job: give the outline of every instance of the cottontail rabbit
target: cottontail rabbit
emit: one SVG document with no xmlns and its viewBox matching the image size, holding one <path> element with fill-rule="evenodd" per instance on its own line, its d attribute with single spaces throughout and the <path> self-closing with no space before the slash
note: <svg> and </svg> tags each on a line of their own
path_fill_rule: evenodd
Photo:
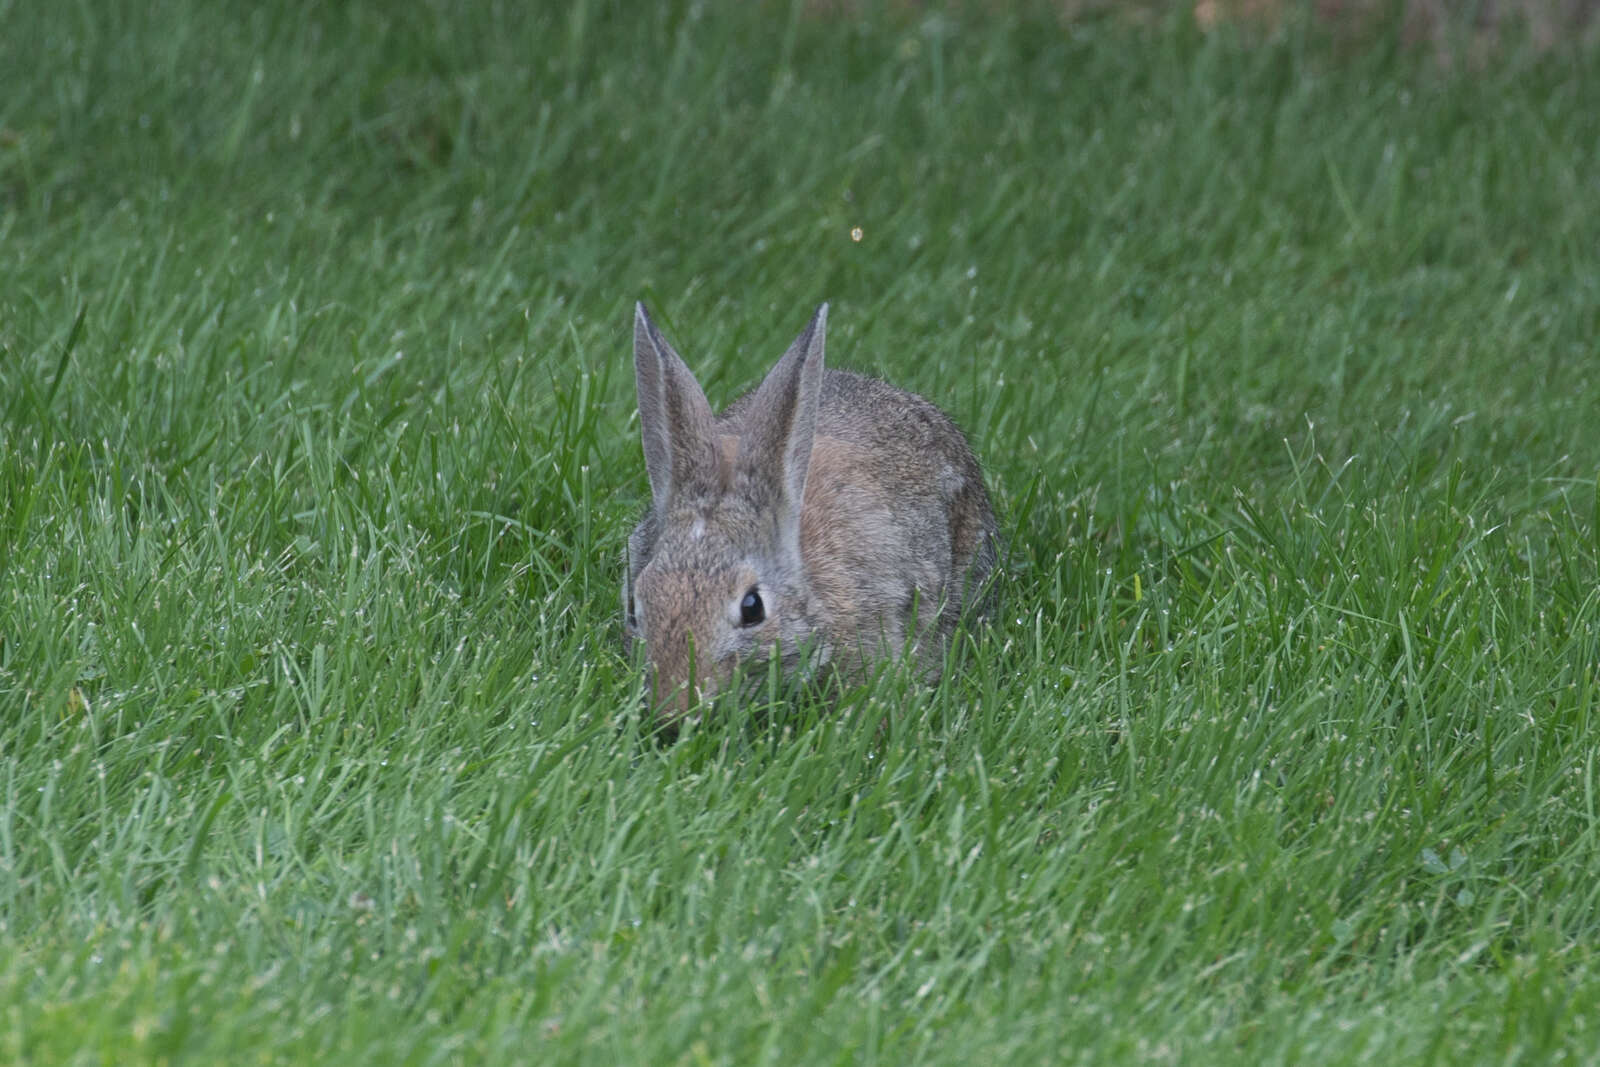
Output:
<svg viewBox="0 0 1600 1067">
<path fill-rule="evenodd" d="M 946 643 L 963 611 L 987 590 L 996 559 L 997 529 L 980 469 L 960 429 L 930 401 L 874 379 L 824 367 L 825 304 L 758 387 L 715 416 L 693 373 L 662 337 L 641 302 L 636 308 L 635 365 L 643 447 L 652 496 L 651 509 L 631 535 L 623 592 L 626 642 L 644 641 L 656 702 L 673 719 L 726 685 L 736 664 L 759 677 L 775 653 L 785 675 L 826 666 L 854 679 L 910 644 L 923 679 L 938 680 Z"/>
</svg>

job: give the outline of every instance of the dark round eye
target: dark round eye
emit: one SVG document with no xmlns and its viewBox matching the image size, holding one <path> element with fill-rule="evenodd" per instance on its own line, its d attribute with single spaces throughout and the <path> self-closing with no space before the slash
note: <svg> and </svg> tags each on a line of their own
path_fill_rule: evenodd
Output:
<svg viewBox="0 0 1600 1067">
<path fill-rule="evenodd" d="M 740 604 L 741 618 L 741 625 L 748 627 L 756 625 L 764 621 L 766 616 L 763 601 L 757 589 L 753 587 L 743 596 Z"/>
</svg>

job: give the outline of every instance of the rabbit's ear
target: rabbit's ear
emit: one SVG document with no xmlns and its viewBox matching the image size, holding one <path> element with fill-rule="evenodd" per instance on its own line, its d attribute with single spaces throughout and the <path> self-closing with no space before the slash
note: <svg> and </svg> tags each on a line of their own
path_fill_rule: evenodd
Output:
<svg viewBox="0 0 1600 1067">
<path fill-rule="evenodd" d="M 704 485 L 714 481 L 718 467 L 714 416 L 703 391 L 682 359 L 661 336 L 641 301 L 636 305 L 635 368 L 643 448 L 655 509 L 664 510 L 672 495 L 692 485 Z"/>
<path fill-rule="evenodd" d="M 797 518 L 801 508 L 814 435 L 823 375 L 827 304 L 822 304 L 805 329 L 761 383 L 752 400 L 746 424 L 748 438 L 740 456 L 748 470 L 776 481 L 788 505 L 790 518 Z"/>
</svg>

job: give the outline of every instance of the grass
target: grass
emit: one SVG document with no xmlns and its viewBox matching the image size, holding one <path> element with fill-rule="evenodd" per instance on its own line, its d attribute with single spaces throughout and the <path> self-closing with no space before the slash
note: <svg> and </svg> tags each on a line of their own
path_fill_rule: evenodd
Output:
<svg viewBox="0 0 1600 1067">
<path fill-rule="evenodd" d="M 1367 1062 L 1592 1062 L 1600 1053 L 1600 799 L 1600 421 L 1600 93 L 1576 57 L 1443 74 L 1383 44 L 1356 56 L 1298 30 L 1263 44 L 1186 27 L 899 12 L 840 22 L 791 7 L 444 4 L 231 7 L 162 0 L 137 7 L 0 4 L 0 895 L 0 1060 L 11 1062 Z M 645 297 L 720 404 L 754 381 L 823 298 L 833 302 L 829 357 L 932 395 L 971 431 L 1012 545 L 1001 617 L 955 650 L 958 670 L 932 691 L 892 674 L 823 715 L 804 705 L 712 720 L 671 746 L 651 741 L 617 619 L 622 542 L 647 495 L 628 371 L 629 309 Z"/>
</svg>

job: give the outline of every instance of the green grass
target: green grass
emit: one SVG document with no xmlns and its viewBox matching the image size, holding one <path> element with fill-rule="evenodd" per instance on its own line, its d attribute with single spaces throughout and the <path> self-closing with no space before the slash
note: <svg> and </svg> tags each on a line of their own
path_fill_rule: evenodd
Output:
<svg viewBox="0 0 1600 1067">
<path fill-rule="evenodd" d="M 1442 74 L 1382 44 L 1358 56 L 1297 30 L 1263 46 L 1182 26 L 909 14 L 833 22 L 781 5 L 343 5 L 0 4 L 0 1037 L 0 1062 L 1039 1063 L 1593 1062 L 1600 1053 L 1600 501 L 1600 86 L 1576 57 Z M 720 404 L 754 381 L 824 298 L 833 302 L 829 357 L 932 395 L 970 429 L 1012 545 L 1001 617 L 954 652 L 961 669 L 932 691 L 891 675 L 822 716 L 803 706 L 710 721 L 671 746 L 651 740 L 617 620 L 622 542 L 646 495 L 629 368 L 630 305 L 645 297 Z"/>
</svg>

